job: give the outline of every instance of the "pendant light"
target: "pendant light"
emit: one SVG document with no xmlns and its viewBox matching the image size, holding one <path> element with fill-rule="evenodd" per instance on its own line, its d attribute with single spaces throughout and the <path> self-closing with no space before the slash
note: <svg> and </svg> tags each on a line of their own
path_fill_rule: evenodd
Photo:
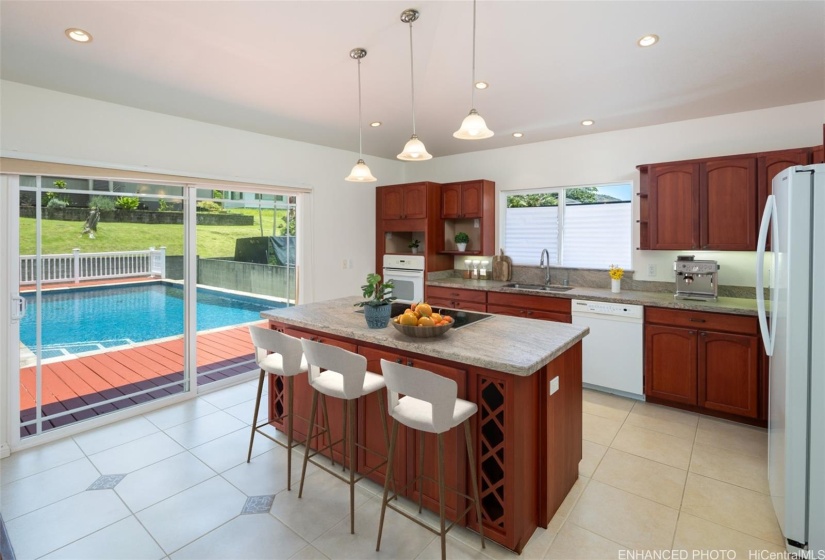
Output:
<svg viewBox="0 0 825 560">
<path fill-rule="evenodd" d="M 361 78 L 360 71 L 361 59 L 367 55 L 367 50 L 360 48 L 355 48 L 350 51 L 350 57 L 357 60 L 358 68 L 358 107 L 359 111 L 358 115 L 359 125 L 359 158 L 356 164 L 352 169 L 350 175 L 345 178 L 346 181 L 353 182 L 373 182 L 377 180 L 372 174 L 362 157 L 362 127 Z"/>
<path fill-rule="evenodd" d="M 472 71 L 471 94 L 471 108 L 469 114 L 463 121 L 459 130 L 453 133 L 453 137 L 464 140 L 472 140 L 485 139 L 493 136 L 494 132 L 487 128 L 485 121 L 478 113 L 474 107 L 475 79 L 475 62 L 476 40 L 476 0 L 473 0 L 473 31 L 472 54 Z"/>
<path fill-rule="evenodd" d="M 414 84 L 413 59 L 413 46 L 412 23 L 417 20 L 419 16 L 419 11 L 412 9 L 408 9 L 401 13 L 401 21 L 409 24 L 410 36 L 411 85 L 412 99 L 412 116 L 413 132 L 411 137 L 404 147 L 403 152 L 397 155 L 398 159 L 406 161 L 422 161 L 431 159 L 432 155 L 427 152 L 425 147 L 416 134 L 415 125 L 415 107 Z"/>
</svg>

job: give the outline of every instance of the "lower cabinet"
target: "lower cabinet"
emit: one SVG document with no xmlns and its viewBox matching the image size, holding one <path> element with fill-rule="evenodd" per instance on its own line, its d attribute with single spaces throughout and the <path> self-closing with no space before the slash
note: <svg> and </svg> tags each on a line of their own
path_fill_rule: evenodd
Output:
<svg viewBox="0 0 825 560">
<path fill-rule="evenodd" d="M 426 290 L 427 302 L 434 308 L 440 307 L 470 311 L 487 312 L 486 304 L 488 292 L 481 290 L 474 290 L 455 288 L 449 288 L 438 286 L 428 286 Z"/>
<path fill-rule="evenodd" d="M 571 304 L 571 299 L 542 296 L 527 295 L 497 292 L 489 292 L 487 302 L 487 312 L 497 314 L 559 322 L 572 323 Z"/>
<path fill-rule="evenodd" d="M 764 407 L 759 405 L 768 398 L 762 387 L 762 371 L 756 318 L 721 314 L 646 308 L 645 343 L 645 393 L 646 397 L 754 419 L 764 419 Z"/>
</svg>

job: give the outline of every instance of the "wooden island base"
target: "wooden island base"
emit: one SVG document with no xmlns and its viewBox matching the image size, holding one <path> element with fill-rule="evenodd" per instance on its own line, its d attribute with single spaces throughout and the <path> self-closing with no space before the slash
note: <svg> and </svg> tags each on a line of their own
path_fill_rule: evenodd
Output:
<svg viewBox="0 0 825 560">
<path fill-rule="evenodd" d="M 296 337 L 312 339 L 360 353 L 368 359 L 368 370 L 379 374 L 381 358 L 429 370 L 457 381 L 459 397 L 477 403 L 480 411 L 472 418 L 473 445 L 480 486 L 480 494 L 485 536 L 520 554 L 537 527 L 546 527 L 577 479 L 579 463 L 582 457 L 582 396 L 581 341 L 577 342 L 546 365 L 526 376 L 500 372 L 362 341 L 292 326 L 284 322 L 270 320 L 270 327 Z M 445 438 L 446 485 L 469 495 L 469 475 L 462 430 L 452 430 Z M 375 397 L 371 395 L 357 402 L 358 443 L 385 456 L 386 450 Z M 400 426 L 394 473 L 397 487 L 401 488 L 414 478 L 418 463 L 420 434 Z M 294 427 L 296 440 L 303 440 L 306 436 L 311 394 L 306 377 L 295 378 L 294 408 L 296 416 Z M 285 429 L 282 417 L 286 410 L 286 384 L 278 376 L 270 376 L 269 397 L 269 421 L 280 430 Z M 343 407 L 339 401 L 329 398 L 329 419 L 333 439 L 338 439 L 342 433 Z M 427 433 L 424 437 L 424 472 L 436 479 L 435 437 Z M 430 482 L 424 485 L 422 500 L 424 507 L 438 512 L 437 486 Z M 448 492 L 447 516 L 452 519 L 465 508 L 464 499 Z M 358 468 L 364 472 L 381 460 L 368 452 L 358 451 Z M 369 477 L 383 486 L 385 472 L 380 468 Z M 472 511 L 463 525 L 477 530 L 477 521 Z M 406 493 L 409 499 L 418 501 L 418 489 L 412 488 Z M 557 377 L 559 389 L 550 395 L 551 381 Z M 325 424 L 320 410 L 315 422 Z M 341 462 L 340 450 L 335 449 L 335 459 Z"/>
</svg>

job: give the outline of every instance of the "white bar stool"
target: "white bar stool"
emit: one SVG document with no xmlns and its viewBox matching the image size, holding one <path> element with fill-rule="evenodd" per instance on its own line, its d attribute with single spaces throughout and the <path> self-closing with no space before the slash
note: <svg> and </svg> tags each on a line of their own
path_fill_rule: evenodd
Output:
<svg viewBox="0 0 825 560">
<path fill-rule="evenodd" d="M 304 356 L 300 340 L 275 330 L 257 326 L 249 326 L 249 330 L 255 350 L 255 360 L 260 369 L 260 373 L 251 431 L 247 462 L 250 463 L 254 437 L 257 432 L 287 449 L 287 489 L 291 491 L 291 480 L 292 448 L 295 447 L 293 432 L 294 416 L 293 409 L 294 377 L 308 371 L 307 361 Z M 268 420 L 258 423 L 258 416 L 264 381 L 266 374 L 283 376 L 287 379 L 287 415 L 280 417 L 286 419 L 287 425 L 287 445 L 260 429 L 269 424 Z"/>
<path fill-rule="evenodd" d="M 440 536 L 442 560 L 446 558 L 446 534 L 455 524 L 445 528 L 445 502 L 444 447 L 443 434 L 463 422 L 473 493 L 473 498 L 456 490 L 452 490 L 472 502 L 456 519 L 461 519 L 475 506 L 482 548 L 486 548 L 484 534 L 469 419 L 478 411 L 477 404 L 457 398 L 457 382 L 422 369 L 407 366 L 382 359 L 381 365 L 388 392 L 388 411 L 393 420 L 386 479 L 383 494 L 376 551 L 380 549 L 385 513 L 388 507 Z M 393 475 L 393 457 L 400 423 L 412 429 L 437 434 L 437 450 L 440 532 L 435 530 L 407 512 L 388 502 L 398 496 L 397 491 L 389 498 L 389 483 Z M 423 478 L 430 479 L 421 472 L 410 484 L 418 483 L 421 496 Z M 420 450 L 419 465 L 423 464 L 423 444 Z M 406 395 L 399 399 L 399 394 Z"/>
<path fill-rule="evenodd" d="M 367 452 L 374 452 L 356 443 L 355 406 L 356 399 L 375 392 L 379 407 L 386 446 L 390 447 L 383 400 L 379 391 L 385 387 L 384 378 L 380 375 L 367 371 L 367 361 L 364 356 L 330 345 L 305 339 L 300 339 L 309 367 L 309 383 L 313 390 L 310 418 L 310 426 L 307 438 L 308 443 L 319 434 L 313 435 L 313 430 L 316 426 L 315 419 L 319 393 L 323 396 L 324 404 L 327 396 L 346 400 L 345 424 L 342 431 L 342 438 L 312 452 L 307 448 L 303 461 L 299 497 L 301 499 L 303 489 L 307 464 L 313 456 L 342 442 L 342 457 L 349 455 L 349 476 L 348 479 L 313 460 L 313 464 L 350 485 L 350 507 L 351 533 L 354 533 L 354 493 L 355 483 L 386 463 L 386 459 L 356 479 L 355 474 L 357 468 L 356 445 Z"/>
</svg>

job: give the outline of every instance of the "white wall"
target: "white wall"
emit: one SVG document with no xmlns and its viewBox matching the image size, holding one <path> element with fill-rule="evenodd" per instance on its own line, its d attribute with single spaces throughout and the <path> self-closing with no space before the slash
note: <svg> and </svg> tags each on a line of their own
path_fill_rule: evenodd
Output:
<svg viewBox="0 0 825 560">
<path fill-rule="evenodd" d="M 822 143 L 822 125 L 825 120 L 825 101 L 814 102 L 619 131 L 589 134 L 577 137 L 432 159 L 406 167 L 407 181 L 426 180 L 445 182 L 482 178 L 495 181 L 497 192 L 510 190 L 632 181 L 638 192 L 639 175 L 636 166 L 640 164 L 810 146 Z M 696 257 L 715 259 L 721 263 L 720 282 L 727 285 L 755 286 L 755 255 L 747 252 L 699 252 Z M 637 279 L 667 281 L 673 280 L 672 264 L 679 251 L 634 251 L 633 260 Z M 658 273 L 653 278 L 647 275 L 649 265 L 655 265 Z M 497 201 L 497 223 L 501 223 L 502 205 Z M 634 227 L 634 247 L 638 245 L 638 227 Z M 634 201 L 634 220 L 638 218 L 638 203 Z M 497 124 L 488 120 L 488 124 L 495 130 Z"/>
</svg>

